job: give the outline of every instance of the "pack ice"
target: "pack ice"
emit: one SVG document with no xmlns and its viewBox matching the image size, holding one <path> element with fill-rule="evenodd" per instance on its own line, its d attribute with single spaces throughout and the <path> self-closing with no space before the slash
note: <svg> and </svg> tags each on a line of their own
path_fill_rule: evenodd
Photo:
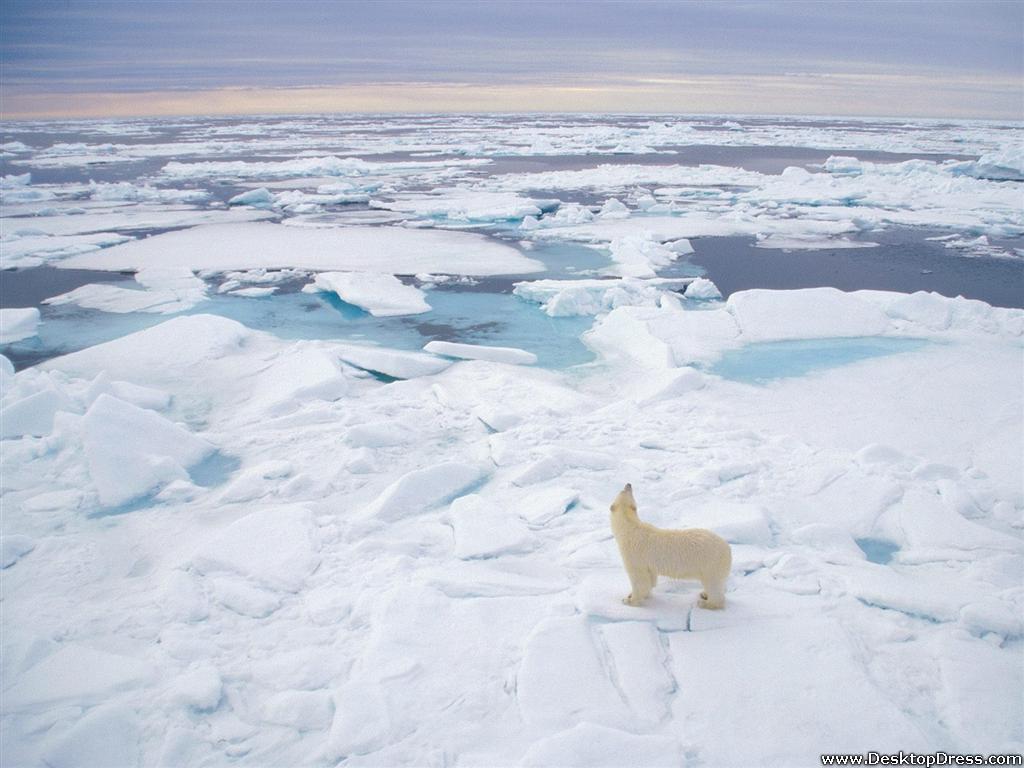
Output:
<svg viewBox="0 0 1024 768">
<path fill-rule="evenodd" d="M 869 243 L 875 230 L 928 225 L 960 251 L 1000 249 L 1022 229 L 1013 126 L 1000 124 L 647 117 L 364 116 L 33 124 L 0 150 L 18 172 L 4 179 L 4 267 L 37 264 L 135 272 L 135 283 L 92 280 L 35 308 L 0 310 L 4 350 L 41 346 L 56 313 L 154 324 L 20 370 L 0 356 L 0 598 L 3 602 L 0 714 L 5 763 L 21 766 L 122 765 L 792 766 L 818 764 L 821 752 L 1024 752 L 1024 520 L 1022 351 L 1024 312 L 936 294 L 820 289 L 737 291 L 724 300 L 709 279 L 665 276 L 705 237 L 739 234 L 763 245 L 810 248 Z M 661 527 L 710 527 L 731 542 L 735 562 L 724 612 L 697 609 L 698 584 L 663 579 L 641 608 L 621 603 L 630 587 L 609 528 L 608 504 L 631 481 L 643 519 Z M 366 311 L 361 329 L 402 328 L 404 347 L 373 333 L 315 340 L 283 338 L 212 313 L 233 290 L 269 291 L 267 312 L 299 278 Z M 566 370 L 540 366 L 534 349 L 432 326 L 426 309 L 514 290 L 505 324 L 578 322 L 594 361 Z M 677 163 L 673 151 L 710 139 L 724 146 L 824 147 L 821 163 L 780 173 Z M 20 169 L 82 169 L 112 179 L 141 158 L 160 158 L 152 175 L 132 182 L 38 183 Z M 854 159 L 859 149 L 967 154 L 977 159 Z M 530 173 L 530 154 L 545 156 L 556 169 Z M 738 377 L 722 362 L 738 360 L 754 375 Z M 388 153 L 407 159 L 376 162 L 355 156 Z M 657 165 L 610 155 L 658 155 Z M 567 252 L 590 262 L 554 265 Z M 812 348 L 816 366 L 797 365 Z"/>
</svg>

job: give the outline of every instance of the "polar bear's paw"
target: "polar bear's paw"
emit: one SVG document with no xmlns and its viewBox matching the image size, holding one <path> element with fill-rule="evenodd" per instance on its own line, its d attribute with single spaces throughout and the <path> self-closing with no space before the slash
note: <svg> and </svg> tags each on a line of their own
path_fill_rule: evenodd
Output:
<svg viewBox="0 0 1024 768">
<path fill-rule="evenodd" d="M 706 592 L 701 592 L 697 603 L 698 607 L 711 610 L 724 609 L 724 597 L 719 597 L 715 599 L 710 599 Z"/>
<path fill-rule="evenodd" d="M 635 599 L 632 594 L 631 594 L 621 600 L 623 604 L 636 607 L 642 605 L 642 600 Z"/>
</svg>

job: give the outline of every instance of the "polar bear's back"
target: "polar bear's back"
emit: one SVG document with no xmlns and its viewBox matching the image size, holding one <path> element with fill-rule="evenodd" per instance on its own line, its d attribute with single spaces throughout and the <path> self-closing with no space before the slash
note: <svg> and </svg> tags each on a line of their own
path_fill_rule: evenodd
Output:
<svg viewBox="0 0 1024 768">
<path fill-rule="evenodd" d="M 646 560 L 659 574 L 674 578 L 718 581 L 728 577 L 732 565 L 731 548 L 726 541 L 710 530 L 697 528 L 685 529 L 661 529 L 645 525 L 641 540 L 637 542 L 646 552 Z"/>
</svg>

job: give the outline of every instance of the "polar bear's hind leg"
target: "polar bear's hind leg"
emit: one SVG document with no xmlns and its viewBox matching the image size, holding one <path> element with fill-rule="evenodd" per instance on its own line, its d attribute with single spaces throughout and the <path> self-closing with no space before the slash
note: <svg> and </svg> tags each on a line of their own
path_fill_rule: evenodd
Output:
<svg viewBox="0 0 1024 768">
<path fill-rule="evenodd" d="M 707 580 L 702 582 L 704 589 L 700 594 L 698 602 L 699 607 L 707 609 L 720 609 L 724 608 L 725 602 L 725 584 L 724 580 Z"/>
</svg>

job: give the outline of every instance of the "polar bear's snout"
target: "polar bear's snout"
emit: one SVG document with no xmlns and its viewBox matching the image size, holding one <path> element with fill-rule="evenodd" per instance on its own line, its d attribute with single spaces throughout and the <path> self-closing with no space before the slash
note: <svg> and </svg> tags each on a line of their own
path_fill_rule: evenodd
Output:
<svg viewBox="0 0 1024 768">
<path fill-rule="evenodd" d="M 730 545 L 717 534 L 705 529 L 661 529 L 639 520 L 631 484 L 627 483 L 611 505 L 611 526 L 633 590 L 623 602 L 630 605 L 638 605 L 650 595 L 659 575 L 675 578 L 700 580 L 704 589 L 698 601 L 700 607 L 712 609 L 724 608 L 725 587 L 731 568 L 732 559 Z"/>
</svg>

